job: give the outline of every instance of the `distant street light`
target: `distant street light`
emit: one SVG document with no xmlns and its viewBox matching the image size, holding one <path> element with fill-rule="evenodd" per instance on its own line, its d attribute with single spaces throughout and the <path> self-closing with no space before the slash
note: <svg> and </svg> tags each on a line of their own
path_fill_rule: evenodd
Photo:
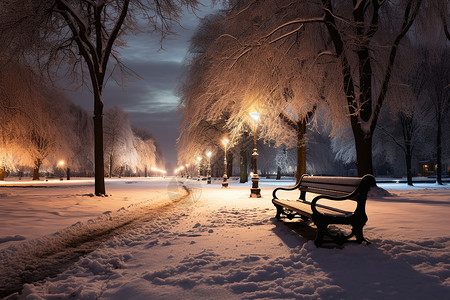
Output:
<svg viewBox="0 0 450 300">
<path fill-rule="evenodd" d="M 207 175 L 207 184 L 211 184 L 211 158 L 212 152 L 210 151 L 206 153 L 206 154 L 208 158 Z"/>
<path fill-rule="evenodd" d="M 254 146 L 252 156 L 253 168 L 252 181 L 252 185 L 250 197 L 251 197 L 261 198 L 260 189 L 258 185 L 259 181 L 259 177 L 257 171 L 257 155 L 258 157 L 257 148 L 257 139 L 256 134 L 257 126 L 257 122 L 260 116 L 260 113 L 256 112 L 252 112 L 249 114 L 253 121 L 254 129 Z"/>
<path fill-rule="evenodd" d="M 225 138 L 222 141 L 222 142 L 224 145 L 224 172 L 222 186 L 223 188 L 227 188 L 228 186 L 227 166 L 227 146 L 229 142 L 229 140 Z"/>
<path fill-rule="evenodd" d="M 201 171 L 200 164 L 202 159 L 201 157 L 197 157 L 196 159 L 198 168 L 198 179 L 196 180 L 200 181 Z"/>
</svg>

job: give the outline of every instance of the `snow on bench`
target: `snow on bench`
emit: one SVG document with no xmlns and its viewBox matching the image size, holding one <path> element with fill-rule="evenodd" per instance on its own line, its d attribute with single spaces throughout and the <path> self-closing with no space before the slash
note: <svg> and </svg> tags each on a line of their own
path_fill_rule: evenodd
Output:
<svg viewBox="0 0 450 300">
<path fill-rule="evenodd" d="M 370 243 L 363 237 L 363 227 L 366 223 L 368 219 L 365 210 L 365 205 L 368 191 L 371 187 L 376 185 L 375 178 L 371 175 L 366 175 L 360 178 L 350 177 L 341 177 L 313 176 L 303 175 L 300 181 L 295 186 L 289 187 L 278 187 L 273 192 L 273 203 L 277 210 L 276 219 L 285 218 L 292 219 L 298 216 L 305 220 L 311 219 L 317 227 L 317 235 L 315 241 L 316 246 L 320 246 L 324 243 L 332 242 L 341 245 L 346 242 L 354 242 L 361 243 L 364 241 Z M 332 234 L 328 229 L 329 224 L 342 224 L 351 225 L 352 229 L 351 233 L 347 235 L 342 233 Z M 291 191 L 297 189 L 301 192 L 298 200 L 277 199 L 277 191 Z M 351 210 L 339 208 L 337 201 L 342 201 L 344 200 L 351 200 L 356 202 L 356 208 Z M 310 192 L 316 196 L 310 201 L 306 200 Z M 327 202 L 325 206 L 318 201 Z M 356 240 L 349 240 L 354 236 Z"/>
</svg>

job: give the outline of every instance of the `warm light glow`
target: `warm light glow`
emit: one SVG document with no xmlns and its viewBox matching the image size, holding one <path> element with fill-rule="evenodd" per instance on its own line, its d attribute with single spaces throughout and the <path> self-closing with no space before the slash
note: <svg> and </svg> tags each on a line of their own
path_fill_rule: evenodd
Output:
<svg viewBox="0 0 450 300">
<path fill-rule="evenodd" d="M 207 157 L 210 158 L 212 154 L 212 152 L 210 151 L 206 153 Z"/>
<path fill-rule="evenodd" d="M 167 171 L 153 167 L 151 167 L 151 170 L 157 172 L 161 173 L 162 174 L 166 174 L 167 172 Z M 176 174 L 178 171 L 178 169 L 173 170 L 175 171 Z"/>
<path fill-rule="evenodd" d="M 250 113 L 249 114 L 251 118 L 252 118 L 254 122 L 257 122 L 260 116 L 260 113 L 258 112 L 252 112 Z"/>
<path fill-rule="evenodd" d="M 226 138 L 225 138 L 222 140 L 222 142 L 226 148 L 227 144 L 228 146 L 229 140 Z"/>
<path fill-rule="evenodd" d="M 64 164 L 64 160 L 63 162 L 62 160 L 58 162 L 59 167 L 60 166 L 63 166 Z"/>
<path fill-rule="evenodd" d="M 202 159 L 201 157 L 197 157 L 196 160 L 199 164 Z"/>
</svg>

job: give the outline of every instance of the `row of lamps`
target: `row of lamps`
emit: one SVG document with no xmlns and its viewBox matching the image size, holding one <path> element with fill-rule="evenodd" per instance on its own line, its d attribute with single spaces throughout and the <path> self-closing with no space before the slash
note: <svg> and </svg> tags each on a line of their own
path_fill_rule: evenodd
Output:
<svg viewBox="0 0 450 300">
<path fill-rule="evenodd" d="M 259 178 L 257 170 L 257 159 L 258 155 L 257 150 L 257 134 L 256 136 L 257 128 L 257 123 L 260 116 L 260 112 L 252 112 L 249 114 L 253 121 L 254 136 L 254 140 L 252 156 L 252 163 L 253 167 L 252 178 L 252 185 L 251 190 L 250 197 L 255 198 L 259 198 L 261 197 L 259 185 Z M 222 185 L 223 189 L 228 187 L 227 164 L 227 147 L 230 141 L 226 138 L 222 139 L 222 143 L 224 146 L 224 171 Z M 207 158 L 207 184 L 211 184 L 211 158 L 212 152 L 208 151 L 206 154 Z M 200 168 L 200 164 L 202 159 L 199 155 L 196 159 L 197 164 L 198 180 L 200 180 L 201 171 Z M 181 167 L 175 171 L 178 172 Z"/>
</svg>

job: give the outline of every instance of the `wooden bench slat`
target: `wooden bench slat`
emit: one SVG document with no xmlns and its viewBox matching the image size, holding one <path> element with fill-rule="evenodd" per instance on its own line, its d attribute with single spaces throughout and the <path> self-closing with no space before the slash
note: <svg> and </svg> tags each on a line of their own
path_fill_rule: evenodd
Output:
<svg viewBox="0 0 450 300">
<path fill-rule="evenodd" d="M 357 177 L 354 178 L 350 177 L 339 177 L 323 176 L 317 177 L 319 176 L 307 176 L 301 181 L 306 184 L 311 183 L 322 183 L 336 185 L 341 186 L 345 185 L 358 186 L 361 180 L 361 178 Z"/>
<path fill-rule="evenodd" d="M 331 185 L 320 183 L 308 183 L 306 184 L 302 184 L 301 188 L 313 188 L 323 190 L 327 190 L 343 192 L 350 193 L 354 191 L 357 186 L 350 185 L 348 186 L 341 186 Z"/>
<path fill-rule="evenodd" d="M 329 196 L 338 197 L 344 196 L 349 194 L 353 191 L 348 192 L 346 191 L 337 191 L 320 189 L 316 188 L 306 187 L 302 187 L 301 186 L 300 191 L 303 191 L 315 194 L 321 195 L 325 195 Z"/>
</svg>

